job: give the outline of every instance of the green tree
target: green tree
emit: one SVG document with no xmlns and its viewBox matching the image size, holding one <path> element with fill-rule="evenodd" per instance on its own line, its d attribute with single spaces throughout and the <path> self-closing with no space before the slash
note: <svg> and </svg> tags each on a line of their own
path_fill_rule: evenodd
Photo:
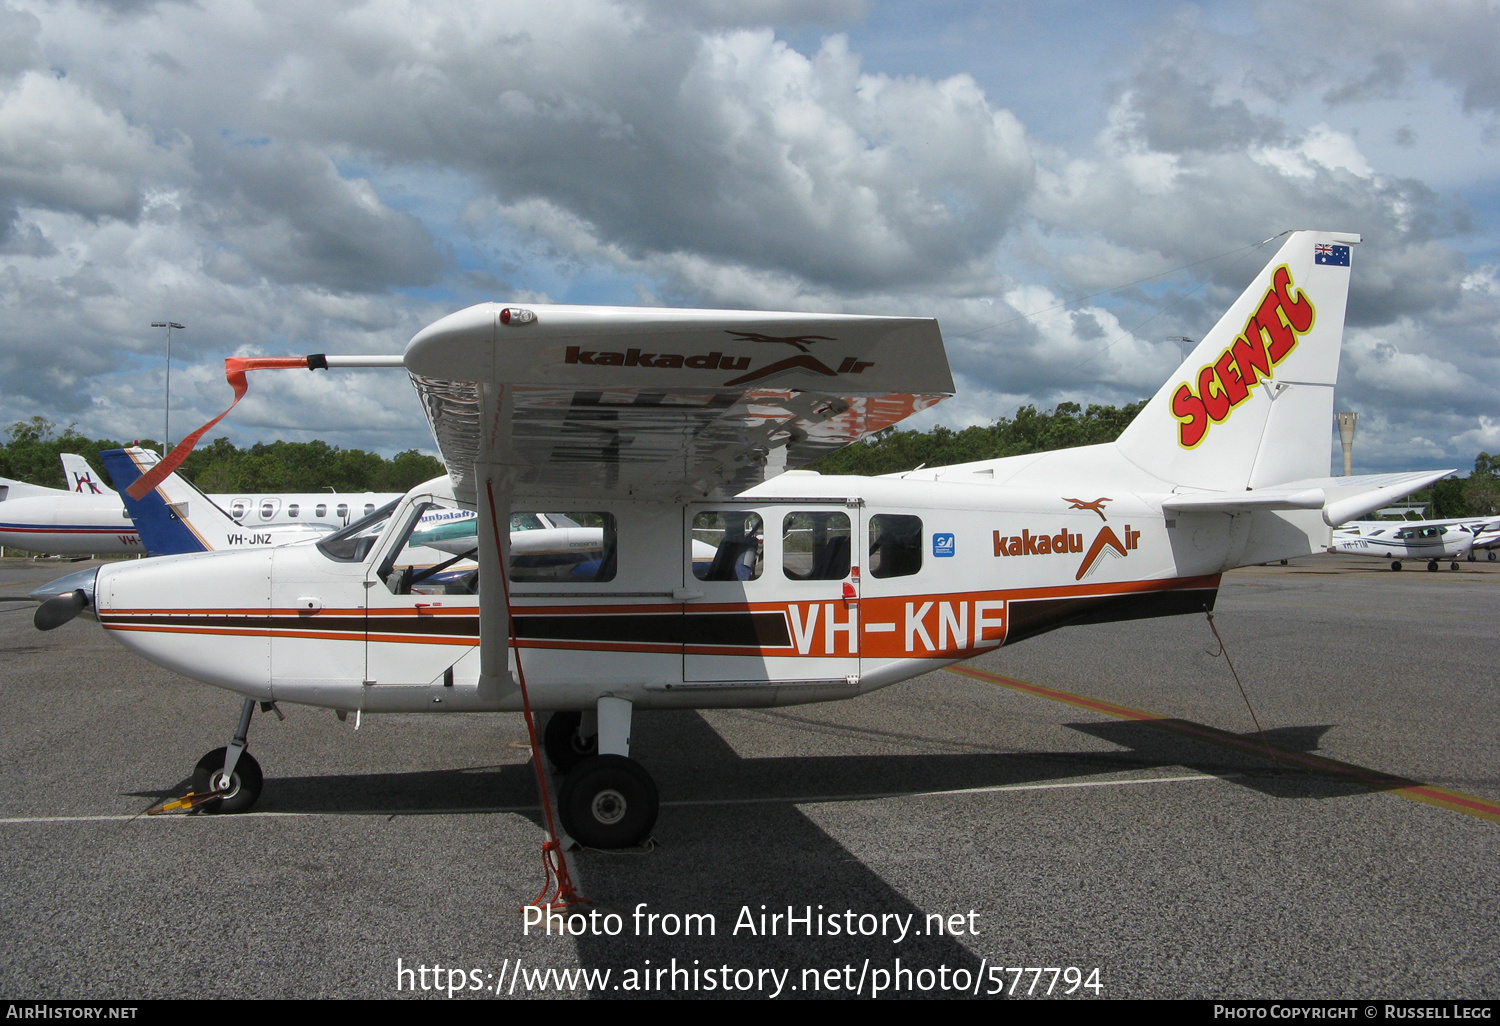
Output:
<svg viewBox="0 0 1500 1026">
<path fill-rule="evenodd" d="M 1061 403 L 1051 412 L 1038 412 L 1033 405 L 1019 408 L 1013 419 L 1002 418 L 990 425 L 968 427 L 958 431 L 939 425 L 925 432 L 887 429 L 811 463 L 808 468 L 826 474 L 875 475 L 908 471 L 920 466 L 940 466 L 1113 441 L 1144 406 L 1144 401 L 1122 407 L 1091 405 L 1085 410 L 1077 403 Z"/>
</svg>

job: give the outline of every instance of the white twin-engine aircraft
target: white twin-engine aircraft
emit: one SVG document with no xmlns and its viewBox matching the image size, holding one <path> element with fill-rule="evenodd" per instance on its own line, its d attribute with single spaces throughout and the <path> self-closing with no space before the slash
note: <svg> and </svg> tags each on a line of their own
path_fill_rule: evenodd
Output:
<svg viewBox="0 0 1500 1026">
<path fill-rule="evenodd" d="M 587 846 L 626 847 L 647 838 L 657 815 L 657 787 L 629 750 L 634 709 L 780 706 L 851 698 L 1064 625 L 1210 610 L 1224 570 L 1324 550 L 1333 524 L 1373 510 L 1449 472 L 1329 478 L 1333 399 L 1355 235 L 1298 231 L 1116 442 L 874 478 L 823 476 L 791 469 L 891 425 L 954 391 L 938 326 L 930 319 L 726 311 L 478 305 L 441 319 L 412 338 L 403 357 L 450 473 L 326 539 L 259 550 L 170 557 L 101 567 L 93 584 L 49 601 L 89 609 L 114 638 L 167 668 L 246 696 L 232 742 L 200 760 L 194 784 L 204 812 L 248 809 L 261 790 L 261 771 L 244 747 L 255 703 L 295 702 L 353 712 L 521 710 L 523 679 L 535 707 L 552 711 L 544 749 L 564 777 L 558 804 L 565 830 Z M 531 561 L 503 525 L 533 510 L 565 509 L 593 538 L 576 553 Z M 476 531 L 460 544 L 434 545 L 433 513 L 476 511 Z"/>
</svg>

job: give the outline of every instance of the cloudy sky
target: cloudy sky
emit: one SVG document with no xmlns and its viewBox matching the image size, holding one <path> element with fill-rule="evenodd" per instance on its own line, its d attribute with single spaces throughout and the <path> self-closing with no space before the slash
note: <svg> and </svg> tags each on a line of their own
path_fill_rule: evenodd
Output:
<svg viewBox="0 0 1500 1026">
<path fill-rule="evenodd" d="M 917 422 L 963 425 L 1065 400 L 1123 403 L 1150 395 L 1178 363 L 1178 336 L 1200 337 L 1272 252 L 1255 244 L 1290 227 L 1359 231 L 1338 408 L 1360 412 L 1357 470 L 1471 465 L 1477 451 L 1500 449 L 1500 2 L 1454 0 L 1160 4 L 837 0 L 579 0 L 568 2 L 0 1 L 0 425 L 38 414 L 96 437 L 161 437 L 165 318 L 188 325 L 173 337 L 172 436 L 178 437 L 227 403 L 221 358 L 236 353 L 397 353 L 416 330 L 445 313 L 484 299 L 936 315 L 943 328 L 961 393 Z M 386 452 L 433 445 L 403 375 L 263 375 L 221 431 L 237 441 L 314 438 Z"/>
</svg>

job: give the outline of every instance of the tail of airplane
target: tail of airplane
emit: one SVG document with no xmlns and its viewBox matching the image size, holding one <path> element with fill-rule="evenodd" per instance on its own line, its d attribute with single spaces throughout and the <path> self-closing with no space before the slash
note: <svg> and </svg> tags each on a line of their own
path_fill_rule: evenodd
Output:
<svg viewBox="0 0 1500 1026">
<path fill-rule="evenodd" d="M 135 525 L 148 555 L 153 556 L 281 544 L 320 535 L 324 532 L 303 527 L 247 529 L 236 522 L 202 493 L 175 473 L 170 474 L 138 500 L 130 495 L 128 488 L 161 460 L 155 452 L 133 447 L 128 449 L 103 451 L 100 455 Z"/>
<path fill-rule="evenodd" d="M 61 453 L 60 457 L 64 472 L 64 477 L 70 491 L 74 493 L 87 495 L 114 496 L 115 492 L 103 482 L 84 457 L 70 453 Z"/>
<path fill-rule="evenodd" d="M 1334 387 L 1337 377 L 1350 278 L 1351 252 L 1361 236 L 1336 232 L 1296 231 L 1116 441 L 1117 450 L 1134 464 L 1165 481 L 1189 487 L 1224 491 L 1256 489 L 1328 475 Z"/>
<path fill-rule="evenodd" d="M 1172 493 L 1163 510 L 1187 514 L 1277 513 L 1279 526 L 1262 517 L 1255 542 L 1240 551 L 1248 562 L 1318 551 L 1328 545 L 1327 528 L 1365 514 L 1453 472 L 1447 470 L 1351 477 L 1330 477 L 1334 387 L 1337 379 L 1353 250 L 1361 237 L 1341 232 L 1295 231 L 1115 442 L 986 461 L 924 472 L 933 477 L 976 473 L 1015 487 L 1048 488 L 1055 481 L 1082 474 L 1102 487 Z"/>
</svg>

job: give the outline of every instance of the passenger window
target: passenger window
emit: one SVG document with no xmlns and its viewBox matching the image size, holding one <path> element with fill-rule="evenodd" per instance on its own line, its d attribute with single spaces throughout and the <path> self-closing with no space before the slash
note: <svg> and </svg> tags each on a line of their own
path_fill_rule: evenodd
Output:
<svg viewBox="0 0 1500 1026">
<path fill-rule="evenodd" d="M 347 504 L 342 503 L 337 506 L 336 511 L 337 516 L 341 519 L 346 519 L 349 515 L 349 508 Z"/>
<path fill-rule="evenodd" d="M 260 517 L 263 519 L 271 519 L 277 511 L 280 505 L 280 501 L 273 499 L 264 499 L 260 506 Z M 373 508 L 366 511 L 366 513 L 373 512 Z"/>
<path fill-rule="evenodd" d="M 920 571 L 922 564 L 922 523 L 919 517 L 907 515 L 882 515 L 871 516 L 869 524 L 869 573 L 876 578 L 888 578 L 914 575 Z"/>
<path fill-rule="evenodd" d="M 760 516 L 752 511 L 699 512 L 695 517 L 692 526 L 692 569 L 696 579 L 711 581 L 742 581 L 759 579 L 763 566 L 763 524 Z"/>
<path fill-rule="evenodd" d="M 511 517 L 510 560 L 511 580 L 521 583 L 555 583 L 606 582 L 615 579 L 617 564 L 617 544 L 616 521 L 612 514 L 600 512 L 571 512 L 563 515 L 546 514 L 553 522 L 573 525 L 566 527 L 549 527 L 534 513 L 516 513 Z"/>
<path fill-rule="evenodd" d="M 373 503 L 367 503 L 364 508 L 364 514 L 367 515 L 374 511 L 375 507 Z"/>
<path fill-rule="evenodd" d="M 242 521 L 249 509 L 249 504 L 248 500 L 242 499 L 235 499 L 231 505 L 231 517 L 237 521 Z"/>
<path fill-rule="evenodd" d="M 298 518 L 300 507 L 298 504 L 289 504 L 287 508 L 287 514 L 289 518 Z"/>
<path fill-rule="evenodd" d="M 317 518 L 324 518 L 327 514 L 327 504 L 318 504 L 315 509 L 315 514 Z"/>
<path fill-rule="evenodd" d="M 842 580 L 849 575 L 851 563 L 851 533 L 849 516 L 842 512 L 796 512 L 784 517 L 782 546 L 784 575 L 791 580 Z"/>
</svg>

